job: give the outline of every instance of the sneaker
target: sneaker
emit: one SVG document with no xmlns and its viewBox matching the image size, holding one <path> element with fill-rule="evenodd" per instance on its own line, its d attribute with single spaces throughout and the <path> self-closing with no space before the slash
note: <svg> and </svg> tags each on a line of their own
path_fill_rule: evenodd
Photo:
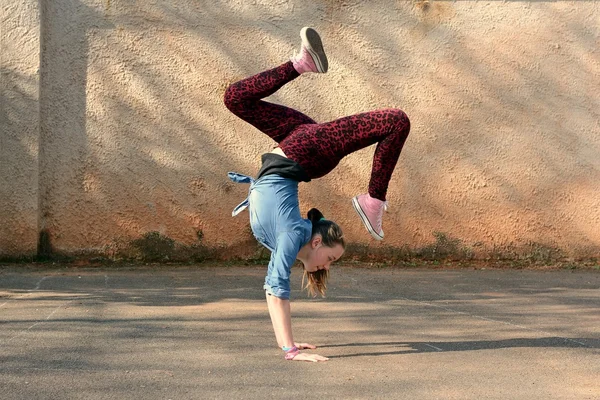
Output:
<svg viewBox="0 0 600 400">
<path fill-rule="evenodd" d="M 384 236 L 384 233 L 382 229 L 382 219 L 383 213 L 387 208 L 387 202 L 372 198 L 368 193 L 366 194 L 358 195 L 352 199 L 353 205 L 356 211 L 359 215 L 364 225 L 372 236 L 377 240 L 383 240 Z"/>
<path fill-rule="evenodd" d="M 291 60 L 296 71 L 301 74 L 306 72 L 323 73 L 327 72 L 328 68 L 328 61 L 324 51 L 321 39 L 318 33 L 313 28 L 305 27 L 301 30 L 300 34 L 302 41 L 300 53 L 292 57 Z"/>
</svg>

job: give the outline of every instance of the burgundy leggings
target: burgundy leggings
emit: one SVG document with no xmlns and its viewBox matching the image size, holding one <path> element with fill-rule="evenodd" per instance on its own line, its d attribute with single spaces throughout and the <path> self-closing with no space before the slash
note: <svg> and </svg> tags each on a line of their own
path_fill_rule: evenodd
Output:
<svg viewBox="0 0 600 400">
<path fill-rule="evenodd" d="M 266 71 L 232 84 L 225 92 L 224 101 L 227 108 L 234 114 L 252 125 L 275 140 L 286 156 L 301 165 L 311 179 L 322 177 L 336 167 L 342 158 L 351 153 L 377 143 L 368 191 L 371 196 L 381 200 L 385 200 L 389 182 L 410 129 L 409 119 L 403 111 L 396 109 L 386 109 L 359 114 L 320 124 L 300 112 L 284 106 L 274 104 L 260 100 L 274 93 L 285 84 L 299 76 L 290 61 L 276 68 Z"/>
</svg>

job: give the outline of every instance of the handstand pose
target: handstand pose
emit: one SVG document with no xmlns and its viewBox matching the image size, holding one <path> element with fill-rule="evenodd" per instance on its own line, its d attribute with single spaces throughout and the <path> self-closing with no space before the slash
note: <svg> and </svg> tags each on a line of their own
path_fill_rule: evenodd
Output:
<svg viewBox="0 0 600 400">
<path fill-rule="evenodd" d="M 346 117 L 326 123 L 319 123 L 298 111 L 261 100 L 271 95 L 284 85 L 304 73 L 326 73 L 329 66 L 318 32 L 311 28 L 302 28 L 301 33 L 302 43 L 300 53 L 284 64 L 235 83 L 227 88 L 224 98 L 225 105 L 234 114 L 252 125 L 276 141 L 279 145 L 273 151 L 262 155 L 262 166 L 256 179 L 235 173 L 229 173 L 229 178 L 236 182 L 251 184 L 248 198 L 233 210 L 234 216 L 249 206 L 251 228 L 256 239 L 272 252 L 264 287 L 270 315 L 278 344 L 284 351 L 286 360 L 309 361 L 326 361 L 327 357 L 298 351 L 304 348 L 317 348 L 307 343 L 295 343 L 292 334 L 289 296 L 291 267 L 297 258 L 303 263 L 305 287 L 313 296 L 325 294 L 330 264 L 341 257 L 346 247 L 342 231 L 336 223 L 325 219 L 317 209 L 310 209 L 307 220 L 301 217 L 298 198 L 298 183 L 322 177 L 335 168 L 343 157 L 377 142 L 368 191 L 353 198 L 352 202 L 364 225 L 375 239 L 383 240 L 382 220 L 388 185 L 410 128 L 409 119 L 403 111 L 396 109 L 385 109 Z"/>
</svg>

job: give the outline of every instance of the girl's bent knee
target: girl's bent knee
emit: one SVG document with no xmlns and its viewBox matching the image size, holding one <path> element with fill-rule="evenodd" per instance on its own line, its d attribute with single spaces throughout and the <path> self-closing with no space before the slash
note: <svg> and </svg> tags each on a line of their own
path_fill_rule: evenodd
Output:
<svg viewBox="0 0 600 400">
<path fill-rule="evenodd" d="M 389 111 L 392 122 L 396 128 L 402 131 L 403 133 L 408 134 L 410 130 L 410 121 L 408 116 L 403 110 L 397 109 L 390 109 Z"/>
<path fill-rule="evenodd" d="M 233 111 L 239 107 L 240 101 L 239 97 L 236 92 L 234 85 L 230 85 L 226 90 L 224 94 L 224 103 L 227 108 L 232 111 Z"/>
</svg>

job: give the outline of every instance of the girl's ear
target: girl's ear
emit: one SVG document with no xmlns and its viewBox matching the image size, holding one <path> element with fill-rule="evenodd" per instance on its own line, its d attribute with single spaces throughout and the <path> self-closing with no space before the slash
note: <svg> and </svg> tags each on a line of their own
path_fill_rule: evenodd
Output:
<svg viewBox="0 0 600 400">
<path fill-rule="evenodd" d="M 322 244 L 322 237 L 320 235 L 316 235 L 312 240 L 312 248 L 317 248 L 318 246 Z"/>
</svg>

